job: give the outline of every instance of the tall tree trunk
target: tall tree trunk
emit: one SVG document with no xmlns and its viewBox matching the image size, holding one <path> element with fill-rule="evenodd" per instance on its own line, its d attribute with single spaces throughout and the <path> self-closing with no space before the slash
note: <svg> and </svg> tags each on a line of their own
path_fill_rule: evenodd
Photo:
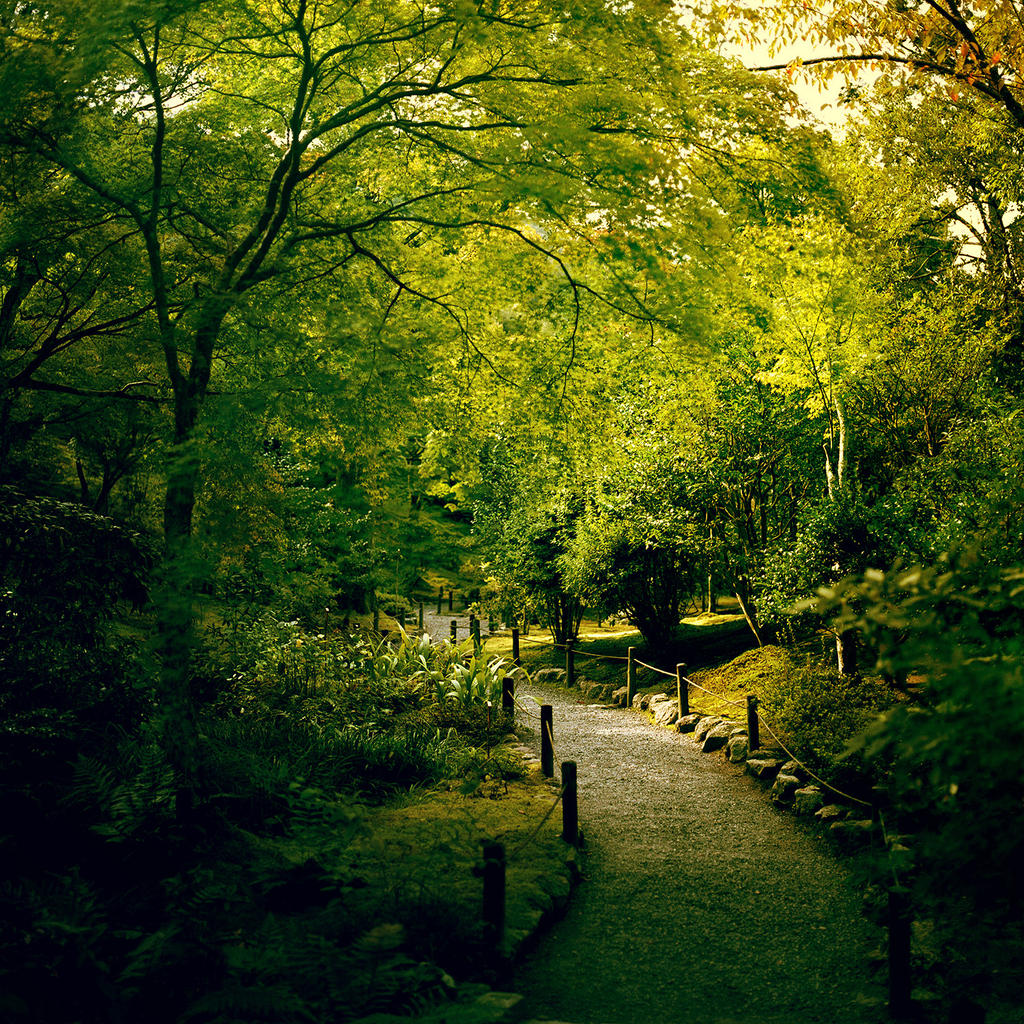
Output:
<svg viewBox="0 0 1024 1024">
<path fill-rule="evenodd" d="M 758 646 L 764 646 L 761 631 L 756 620 L 756 609 L 749 597 L 749 592 L 745 600 L 742 591 L 748 588 L 742 586 L 735 586 L 734 592 L 741 610 L 748 625 L 754 635 L 757 642 Z"/>
<path fill-rule="evenodd" d="M 848 466 L 849 434 L 845 412 L 845 405 L 842 397 L 837 394 L 834 399 L 837 427 L 837 451 L 833 452 L 831 445 L 825 447 L 826 465 L 825 463 L 829 500 L 835 503 L 840 501 L 849 488 Z M 848 677 L 857 674 L 856 651 L 856 632 L 848 630 L 836 636 L 837 671 L 842 675 Z"/>
<path fill-rule="evenodd" d="M 855 630 L 847 630 L 836 635 L 836 644 L 837 666 L 839 673 L 844 676 L 851 677 L 857 674 L 857 635 Z"/>
</svg>

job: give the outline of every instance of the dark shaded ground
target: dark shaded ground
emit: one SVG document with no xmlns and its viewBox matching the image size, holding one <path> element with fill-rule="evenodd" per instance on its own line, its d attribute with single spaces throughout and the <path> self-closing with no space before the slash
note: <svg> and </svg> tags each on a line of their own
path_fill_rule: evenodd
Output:
<svg viewBox="0 0 1024 1024">
<path fill-rule="evenodd" d="M 633 712 L 584 706 L 563 692 L 535 686 L 525 690 L 554 708 L 556 762 L 576 760 L 580 779 L 580 814 L 587 847 L 586 876 L 567 913 L 516 971 L 513 988 L 524 995 L 521 1017 L 592 1024 L 805 1024 L 863 1024 L 886 1019 L 881 988 L 868 978 L 866 952 L 882 940 L 860 916 L 858 897 L 848 888 L 846 873 L 825 844 L 770 804 L 764 791 L 718 754 L 702 755 L 689 737 L 651 726 L 645 716 Z M 529 741 L 540 748 L 535 719 Z"/>
</svg>

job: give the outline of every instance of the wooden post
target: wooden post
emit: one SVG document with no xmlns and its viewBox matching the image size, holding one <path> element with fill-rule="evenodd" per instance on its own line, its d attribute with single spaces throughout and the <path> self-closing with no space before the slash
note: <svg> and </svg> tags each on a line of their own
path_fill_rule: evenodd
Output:
<svg viewBox="0 0 1024 1024">
<path fill-rule="evenodd" d="M 561 763 L 563 822 L 562 839 L 566 842 L 576 846 L 579 840 L 578 811 L 577 764 L 573 761 L 566 761 Z"/>
<path fill-rule="evenodd" d="M 575 653 L 572 646 L 571 642 L 566 644 L 565 657 L 566 685 L 570 688 L 575 688 L 576 684 L 575 665 L 574 657 Z"/>
<path fill-rule="evenodd" d="M 510 722 L 514 722 L 514 678 L 510 673 L 506 673 L 502 680 L 502 703 L 503 711 L 508 718 Z"/>
<path fill-rule="evenodd" d="M 506 865 L 504 846 L 499 843 L 485 842 L 483 846 L 483 920 L 486 939 L 496 949 L 500 947 L 504 938 L 505 916 L 505 887 Z"/>
<path fill-rule="evenodd" d="M 453 612 L 454 591 L 451 589 L 449 589 L 448 594 L 448 611 Z"/>
<path fill-rule="evenodd" d="M 907 895 L 903 890 L 891 889 L 888 894 L 888 924 L 889 996 L 888 1005 L 891 1014 L 899 1018 L 906 1018 L 912 1009 L 911 990 L 911 917 Z"/>
<path fill-rule="evenodd" d="M 404 630 L 406 623 L 406 610 L 402 608 L 398 610 L 397 621 L 400 627 Z"/>
<path fill-rule="evenodd" d="M 418 601 L 418 630 L 422 632 L 424 625 L 424 605 L 422 601 Z"/>
<path fill-rule="evenodd" d="M 453 618 L 450 622 L 450 638 L 452 643 L 457 643 L 457 620 Z"/>
<path fill-rule="evenodd" d="M 437 614 L 439 617 L 442 613 L 442 605 L 444 589 L 443 586 L 439 586 L 437 601 Z"/>
<path fill-rule="evenodd" d="M 635 647 L 629 646 L 627 652 L 627 682 L 626 707 L 631 709 L 635 688 L 635 682 L 633 664 Z"/>
<path fill-rule="evenodd" d="M 520 632 L 517 627 L 513 627 L 512 632 L 512 658 L 514 665 L 518 667 L 521 666 L 520 653 L 520 647 L 519 643 L 520 639 Z"/>
<path fill-rule="evenodd" d="M 541 747 L 541 763 L 542 773 L 549 778 L 553 776 L 553 709 L 551 705 L 543 704 L 540 709 Z"/>
<path fill-rule="evenodd" d="M 473 615 L 470 616 L 470 631 L 474 644 L 475 649 L 479 652 L 481 645 L 480 620 Z"/>
<path fill-rule="evenodd" d="M 676 668 L 677 696 L 677 703 L 679 716 L 682 717 L 690 713 L 688 695 L 688 681 L 685 677 L 686 663 L 677 663 Z"/>
<path fill-rule="evenodd" d="M 747 695 L 746 700 L 748 743 L 750 752 L 759 749 L 760 744 L 759 739 L 758 699 L 755 695 Z"/>
</svg>

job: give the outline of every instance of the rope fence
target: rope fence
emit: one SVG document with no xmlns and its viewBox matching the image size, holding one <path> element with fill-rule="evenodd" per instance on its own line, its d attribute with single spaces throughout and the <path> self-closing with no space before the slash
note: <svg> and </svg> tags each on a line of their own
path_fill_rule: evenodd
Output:
<svg viewBox="0 0 1024 1024">
<path fill-rule="evenodd" d="M 553 803 L 549 808 L 545 815 L 531 833 L 517 844 L 513 851 L 507 855 L 507 863 L 513 862 L 524 849 L 532 842 L 536 839 L 544 825 L 545 825 L 561 802 L 565 793 L 565 785 L 561 786 Z"/>
<path fill-rule="evenodd" d="M 525 641 L 532 644 L 560 650 L 571 650 L 574 655 L 579 655 L 591 659 L 626 662 L 627 658 L 623 656 L 609 655 L 582 651 L 577 649 L 571 644 L 562 644 L 552 641 L 545 641 L 526 636 L 519 634 L 518 639 L 520 642 Z"/>
<path fill-rule="evenodd" d="M 520 635 L 518 638 L 538 646 L 568 651 L 572 654 L 599 660 L 618 661 L 626 662 L 630 665 L 649 670 L 666 678 L 677 679 L 677 674 L 630 656 L 605 655 L 577 650 L 570 644 L 561 644 L 551 641 L 544 641 Z M 762 724 L 782 750 L 811 778 L 836 795 L 853 803 L 869 808 L 873 806 L 870 802 L 847 793 L 828 782 L 812 770 L 803 762 L 784 744 L 770 724 L 756 708 L 754 713 L 758 721 Z M 688 677 L 680 676 L 679 681 L 725 704 L 740 708 L 749 707 L 743 702 L 734 700 L 701 685 Z M 516 707 L 537 719 L 537 714 L 516 700 Z M 632 690 L 631 679 L 627 685 Z M 632 691 L 627 697 L 632 698 Z"/>
<path fill-rule="evenodd" d="M 888 848 L 888 832 L 881 808 L 830 783 L 798 758 L 759 711 L 757 698 L 749 694 L 745 704 L 698 684 L 684 674 L 685 664 L 677 664 L 675 673 L 637 659 L 631 646 L 626 657 L 595 654 L 575 650 L 571 644 L 560 644 L 523 637 L 532 644 L 566 651 L 567 680 L 573 681 L 573 659 L 576 654 L 600 660 L 626 662 L 626 706 L 631 706 L 635 690 L 637 670 L 643 669 L 676 681 L 679 715 L 689 714 L 689 691 L 690 687 L 723 704 L 746 709 L 749 750 L 759 748 L 759 725 L 763 725 L 774 742 L 804 774 L 844 801 L 872 810 L 880 825 Z M 577 771 L 576 762 L 562 762 L 562 781 L 554 800 L 539 823 L 514 847 L 506 862 L 503 846 L 490 845 L 492 860 L 488 861 L 485 851 L 485 928 L 498 936 L 504 922 L 504 903 L 499 909 L 494 902 L 494 886 L 488 889 L 486 879 L 488 869 L 495 876 L 500 869 L 503 901 L 504 865 L 516 860 L 529 845 L 535 841 L 560 804 L 563 809 L 562 839 L 574 845 L 579 845 Z M 911 929 L 913 914 L 907 891 L 902 885 L 890 857 L 893 881 L 888 893 L 889 971 L 889 1008 L 901 1012 L 911 1005 L 912 976 L 911 965 Z M 540 705 L 539 714 L 516 698 L 510 698 L 510 704 L 540 723 L 542 773 L 553 777 L 554 735 L 551 705 Z M 519 633 L 514 630 L 514 653 L 518 656 Z"/>
<path fill-rule="evenodd" d="M 759 720 L 765 727 L 782 750 L 808 775 L 824 786 L 829 790 L 842 798 L 869 808 L 874 807 L 871 803 L 842 791 L 816 774 L 801 761 L 789 750 L 764 718 L 758 713 Z"/>
<path fill-rule="evenodd" d="M 742 702 L 732 700 L 720 694 L 718 694 L 696 683 L 690 679 L 684 677 L 684 680 L 688 685 L 709 695 L 724 703 L 739 707 L 747 706 Z"/>
<path fill-rule="evenodd" d="M 643 662 L 633 658 L 633 664 L 637 665 L 668 677 L 675 679 L 675 673 L 672 673 L 657 667 Z"/>
</svg>

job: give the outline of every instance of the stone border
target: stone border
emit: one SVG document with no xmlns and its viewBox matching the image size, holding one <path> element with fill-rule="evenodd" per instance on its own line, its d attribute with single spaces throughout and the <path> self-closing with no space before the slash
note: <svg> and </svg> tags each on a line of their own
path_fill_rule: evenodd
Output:
<svg viewBox="0 0 1024 1024">
<path fill-rule="evenodd" d="M 744 767 L 749 774 L 762 783 L 771 785 L 769 796 L 777 809 L 790 811 L 801 818 L 812 818 L 827 829 L 827 833 L 841 851 L 851 853 L 866 847 L 875 833 L 876 823 L 869 818 L 858 817 L 859 811 L 847 804 L 827 800 L 825 788 L 813 781 L 800 764 L 779 748 L 761 747 L 751 753 L 746 725 L 722 716 L 694 713 L 679 718 L 676 695 L 665 692 L 635 694 L 631 710 L 646 713 L 655 725 L 690 735 L 704 754 L 722 750 L 729 763 Z M 624 707 L 626 688 L 621 686 L 610 695 L 617 706 Z"/>
</svg>

